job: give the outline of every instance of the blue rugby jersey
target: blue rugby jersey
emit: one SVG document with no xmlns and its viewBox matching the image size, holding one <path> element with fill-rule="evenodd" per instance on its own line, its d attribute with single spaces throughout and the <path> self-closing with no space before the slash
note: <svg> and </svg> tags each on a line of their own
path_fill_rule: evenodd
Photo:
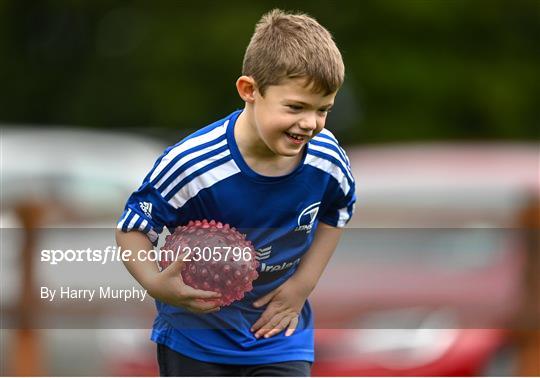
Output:
<svg viewBox="0 0 540 378">
<path fill-rule="evenodd" d="M 170 147 L 158 159 L 138 190 L 131 195 L 117 227 L 123 231 L 138 230 L 145 233 L 155 245 L 165 226 L 172 233 L 176 227 L 198 219 L 212 219 L 229 224 L 248 236 L 257 250 L 257 257 L 260 263 L 259 276 L 253 283 L 254 288 L 241 299 L 215 313 L 201 315 L 156 301 L 158 313 L 154 322 L 151 339 L 189 357 L 208 362 L 231 364 L 262 364 L 296 360 L 314 361 L 313 318 L 308 300 L 299 315 L 299 324 L 292 336 L 285 337 L 284 332 L 267 339 L 256 339 L 249 329 L 265 310 L 253 308 L 252 302 L 281 285 L 294 274 L 302 256 L 310 247 L 319 222 L 342 228 L 352 216 L 355 200 L 355 185 L 348 158 L 330 131 L 323 130 L 309 142 L 303 152 L 302 162 L 289 174 L 277 177 L 269 177 L 258 174 L 247 165 L 240 153 L 234 138 L 234 125 L 241 111 L 236 111 L 227 117 L 203 128 Z"/>
</svg>

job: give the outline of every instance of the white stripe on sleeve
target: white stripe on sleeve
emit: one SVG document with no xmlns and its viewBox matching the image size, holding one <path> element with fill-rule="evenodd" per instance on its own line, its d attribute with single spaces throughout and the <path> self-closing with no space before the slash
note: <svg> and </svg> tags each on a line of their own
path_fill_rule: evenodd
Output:
<svg viewBox="0 0 540 378">
<path fill-rule="evenodd" d="M 149 181 L 153 181 L 166 167 L 170 161 L 183 152 L 189 149 L 204 143 L 208 142 L 217 138 L 225 133 L 229 121 L 227 120 L 224 124 L 214 129 L 209 132 L 199 136 L 189 139 L 183 143 L 175 147 L 167 153 L 152 173 Z"/>
</svg>

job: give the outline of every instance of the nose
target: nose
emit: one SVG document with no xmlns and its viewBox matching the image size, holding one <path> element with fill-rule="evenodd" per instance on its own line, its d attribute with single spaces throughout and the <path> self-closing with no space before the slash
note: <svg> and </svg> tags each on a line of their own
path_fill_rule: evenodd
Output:
<svg viewBox="0 0 540 378">
<path fill-rule="evenodd" d="M 299 123 L 299 127 L 304 130 L 307 131 L 311 131 L 316 129 L 317 127 L 317 118 L 315 114 L 305 114 L 301 121 Z"/>
</svg>

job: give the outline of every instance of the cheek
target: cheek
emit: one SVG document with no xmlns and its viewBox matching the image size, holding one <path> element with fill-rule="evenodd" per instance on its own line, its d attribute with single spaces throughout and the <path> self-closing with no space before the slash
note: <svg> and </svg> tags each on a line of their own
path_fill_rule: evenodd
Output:
<svg viewBox="0 0 540 378">
<path fill-rule="evenodd" d="M 258 118 L 258 131 L 261 138 L 267 142 L 279 139 L 283 133 L 287 128 L 283 127 L 284 123 L 280 117 L 270 114 L 261 114 L 261 117 Z"/>
<path fill-rule="evenodd" d="M 265 131 L 269 136 L 270 134 L 275 137 L 279 137 L 283 133 L 289 129 L 294 125 L 297 121 L 295 117 L 285 113 L 274 112 L 265 117 Z"/>
<path fill-rule="evenodd" d="M 315 132 L 316 134 L 320 133 L 325 126 L 326 118 L 324 118 L 322 119 L 317 121 L 317 126 L 315 130 Z"/>
</svg>

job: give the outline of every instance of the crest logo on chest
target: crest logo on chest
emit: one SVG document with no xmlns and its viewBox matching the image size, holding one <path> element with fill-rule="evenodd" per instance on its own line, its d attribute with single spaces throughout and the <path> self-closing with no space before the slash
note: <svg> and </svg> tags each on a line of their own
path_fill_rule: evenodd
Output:
<svg viewBox="0 0 540 378">
<path fill-rule="evenodd" d="M 319 210 L 319 206 L 321 202 L 319 201 L 308 206 L 304 209 L 302 211 L 298 217 L 297 222 L 297 226 L 294 231 L 297 232 L 301 231 L 305 231 L 306 233 L 310 233 L 317 216 Z"/>
</svg>

